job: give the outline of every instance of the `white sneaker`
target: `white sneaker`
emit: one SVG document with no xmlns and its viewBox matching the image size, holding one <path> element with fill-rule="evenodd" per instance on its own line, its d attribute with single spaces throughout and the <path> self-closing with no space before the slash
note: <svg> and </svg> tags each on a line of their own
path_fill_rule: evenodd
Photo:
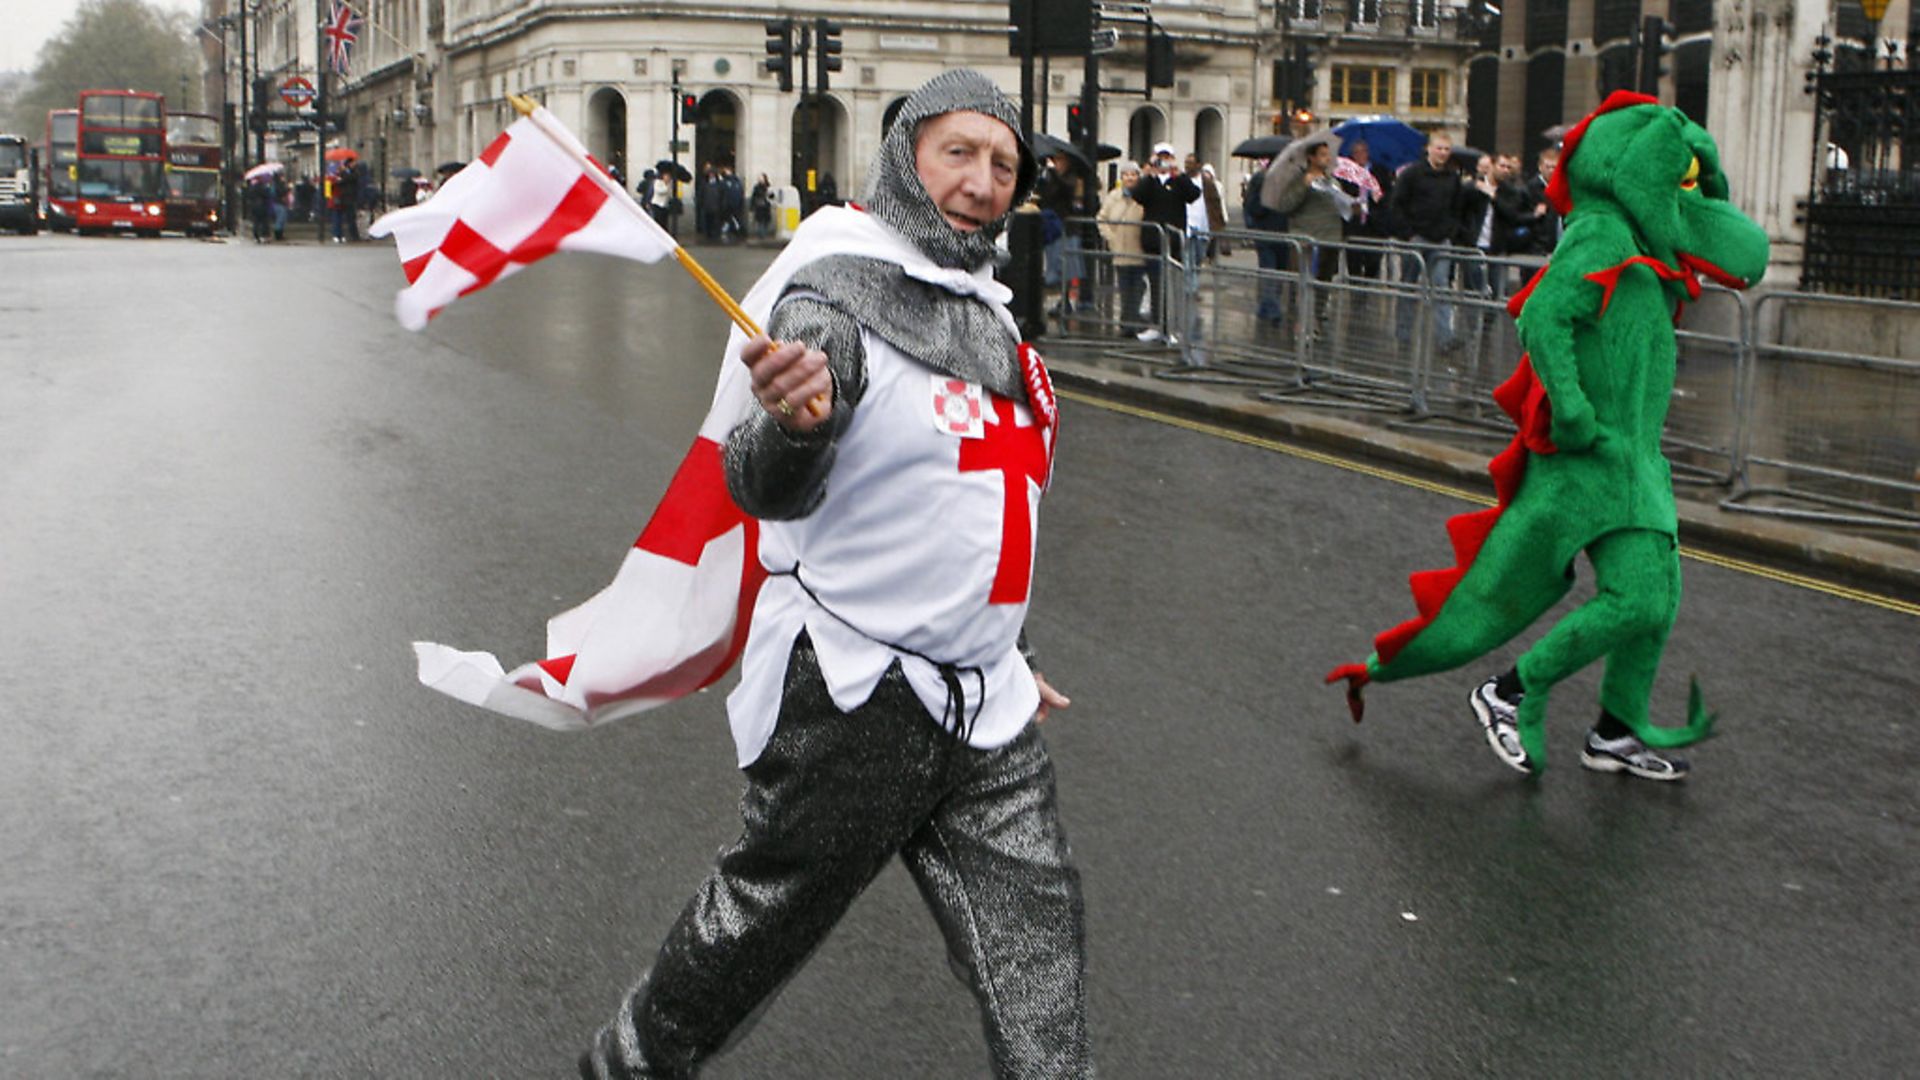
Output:
<svg viewBox="0 0 1920 1080">
<path fill-rule="evenodd" d="M 1647 747 L 1640 739 L 1631 735 L 1612 740 L 1602 739 L 1597 732 L 1589 730 L 1583 749 L 1581 760 L 1584 767 L 1593 771 L 1613 773 L 1626 772 L 1635 777 L 1659 781 L 1675 781 L 1684 779 L 1690 771 L 1689 763 L 1681 758 L 1664 756 Z"/>
<path fill-rule="evenodd" d="M 1508 701 L 1497 692 L 1498 677 L 1490 677 L 1470 693 L 1470 706 L 1481 726 L 1490 748 L 1502 763 L 1523 774 L 1531 774 L 1534 769 L 1520 741 L 1517 728 L 1518 700 Z"/>
<path fill-rule="evenodd" d="M 1139 332 L 1136 336 L 1137 340 L 1150 343 L 1164 341 L 1164 336 L 1158 328 L 1153 327 L 1149 327 Z"/>
</svg>

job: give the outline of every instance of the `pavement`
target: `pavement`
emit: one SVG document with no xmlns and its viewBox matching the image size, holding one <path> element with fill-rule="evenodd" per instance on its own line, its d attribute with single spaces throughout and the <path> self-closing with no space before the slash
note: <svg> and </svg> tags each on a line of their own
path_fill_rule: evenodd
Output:
<svg viewBox="0 0 1920 1080">
<path fill-rule="evenodd" d="M 1459 487 L 1491 498 L 1492 484 L 1487 469 L 1489 454 L 1384 426 L 1394 415 L 1369 413 L 1381 419 L 1371 424 L 1311 407 L 1264 401 L 1245 388 L 1156 377 L 1168 368 L 1142 362 L 1135 353 L 1110 351 L 1094 345 L 1062 341 L 1044 349 L 1057 386 L 1242 433 L 1370 462 L 1432 481 Z M 1920 552 L 1867 536 L 1719 508 L 1720 488 L 1693 489 L 1676 488 L 1682 542 L 1690 547 L 1744 558 L 1837 585 L 1885 593 L 1906 603 L 1920 603 Z"/>
</svg>

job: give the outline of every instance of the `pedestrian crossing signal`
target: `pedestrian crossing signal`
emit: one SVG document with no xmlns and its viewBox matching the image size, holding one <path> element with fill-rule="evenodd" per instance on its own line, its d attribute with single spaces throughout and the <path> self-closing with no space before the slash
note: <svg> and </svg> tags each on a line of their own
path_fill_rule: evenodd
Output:
<svg viewBox="0 0 1920 1080">
<path fill-rule="evenodd" d="M 689 93 L 681 96 L 680 101 L 680 122 L 684 124 L 698 124 L 698 100 L 697 95 Z"/>
</svg>

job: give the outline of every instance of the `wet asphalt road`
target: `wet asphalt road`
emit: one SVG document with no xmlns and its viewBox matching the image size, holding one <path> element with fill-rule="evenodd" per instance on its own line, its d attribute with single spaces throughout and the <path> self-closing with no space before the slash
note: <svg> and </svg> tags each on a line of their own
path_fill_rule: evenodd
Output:
<svg viewBox="0 0 1920 1080">
<path fill-rule="evenodd" d="M 453 308 L 421 336 L 400 330 L 389 310 L 401 277 L 390 249 L 43 237 L 0 245 L 0 888 L 0 1075 L 14 1077 L 557 1077 L 610 1012 L 735 826 L 739 784 L 718 692 L 597 732 L 565 737 L 465 708 L 416 686 L 408 642 L 423 637 L 526 659 L 540 647 L 543 618 L 598 589 L 638 530 L 704 413 L 725 322 L 681 273 L 574 255 L 549 261 Z M 1445 562 L 1446 497 L 1067 401 L 1056 486 L 1047 503 L 1031 631 L 1048 673 L 1076 702 L 1047 728 L 1090 912 L 1091 1026 L 1105 1076 L 1893 1075 L 1912 1071 L 1920 1021 L 1920 682 L 1914 618 L 1694 562 L 1655 707 L 1673 721 L 1697 670 L 1724 727 L 1673 788 L 1583 773 L 1576 751 L 1597 680 L 1588 672 L 1557 693 L 1548 775 L 1528 783 L 1494 762 L 1463 705 L 1476 671 L 1375 688 L 1360 728 L 1318 677 L 1410 612 L 1405 573 Z M 977 1019 L 905 874 L 890 869 L 714 1077 L 975 1077 L 987 1072 Z M 768 252 L 701 251 L 722 282 L 743 293 Z"/>
</svg>

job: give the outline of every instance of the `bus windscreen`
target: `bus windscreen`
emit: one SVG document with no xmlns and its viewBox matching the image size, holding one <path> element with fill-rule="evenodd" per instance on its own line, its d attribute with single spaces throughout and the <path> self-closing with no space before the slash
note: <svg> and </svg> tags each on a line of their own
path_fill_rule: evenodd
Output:
<svg viewBox="0 0 1920 1080">
<path fill-rule="evenodd" d="M 129 198 L 136 200 L 161 199 L 166 191 L 163 166 L 160 162 L 119 161 L 88 158 L 79 163 L 78 193 L 82 198 L 99 199 Z"/>
</svg>

